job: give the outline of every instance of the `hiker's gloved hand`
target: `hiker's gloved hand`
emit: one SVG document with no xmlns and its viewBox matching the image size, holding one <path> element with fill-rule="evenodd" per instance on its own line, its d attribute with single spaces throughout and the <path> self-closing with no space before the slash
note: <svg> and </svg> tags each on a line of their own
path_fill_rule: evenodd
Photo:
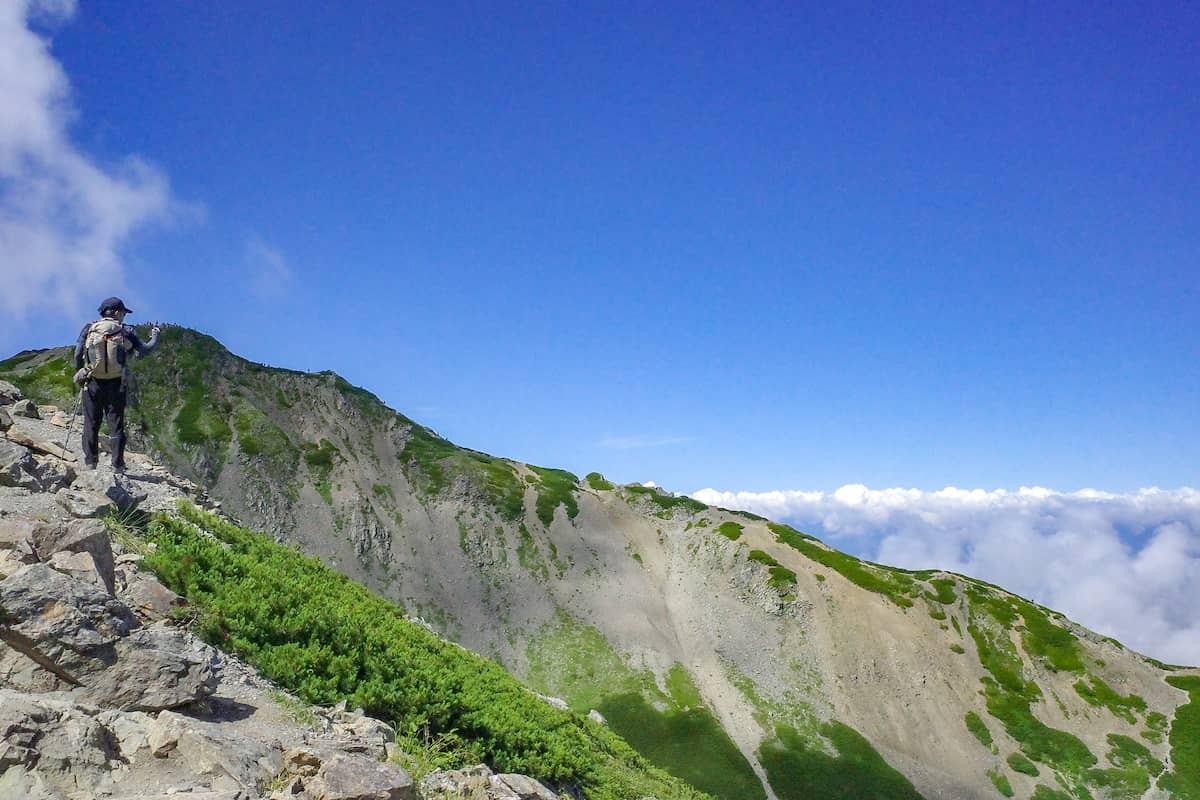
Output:
<svg viewBox="0 0 1200 800">
<path fill-rule="evenodd" d="M 78 370 L 73 377 L 73 381 L 77 387 L 81 387 L 88 381 L 88 371 L 86 367 Z"/>
</svg>

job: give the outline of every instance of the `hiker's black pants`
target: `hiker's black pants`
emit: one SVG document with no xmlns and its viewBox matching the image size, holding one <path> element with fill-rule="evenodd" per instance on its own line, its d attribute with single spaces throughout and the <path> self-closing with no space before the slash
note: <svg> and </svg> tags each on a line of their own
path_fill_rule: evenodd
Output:
<svg viewBox="0 0 1200 800">
<path fill-rule="evenodd" d="M 106 420 L 111 444 L 112 463 L 114 467 L 123 467 L 126 440 L 125 427 L 126 390 L 122 378 L 109 379 L 89 379 L 82 390 L 83 420 L 82 444 L 85 464 L 95 465 L 98 461 L 98 435 L 101 416 Z"/>
</svg>

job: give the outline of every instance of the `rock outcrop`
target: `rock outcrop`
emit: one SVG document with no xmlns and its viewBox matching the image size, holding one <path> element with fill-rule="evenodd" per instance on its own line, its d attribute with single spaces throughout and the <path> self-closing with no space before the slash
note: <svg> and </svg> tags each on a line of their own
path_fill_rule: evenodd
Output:
<svg viewBox="0 0 1200 800">
<path fill-rule="evenodd" d="M 213 508 L 201 489 L 133 453 L 126 456 L 136 467 L 123 474 L 104 469 L 76 472 L 77 454 L 54 441 L 53 423 L 19 411 L 15 418 L 6 414 L 0 444 L 0 797 L 45 800 L 156 800 L 179 796 L 196 800 L 427 800 L 465 796 L 451 792 L 456 780 L 430 775 L 423 789 L 391 756 L 398 755 L 392 726 L 341 706 L 330 709 L 308 707 L 278 689 L 241 662 L 209 646 L 172 619 L 184 600 L 137 567 L 143 556 L 129 547 L 147 546 L 110 533 L 139 511 L 169 510 L 182 498 Z M 550 789 L 525 776 L 494 776 L 482 765 L 473 772 L 490 776 L 471 797 L 557 799 Z M 0 382 L 0 404 L 27 410 L 16 388 Z"/>
</svg>

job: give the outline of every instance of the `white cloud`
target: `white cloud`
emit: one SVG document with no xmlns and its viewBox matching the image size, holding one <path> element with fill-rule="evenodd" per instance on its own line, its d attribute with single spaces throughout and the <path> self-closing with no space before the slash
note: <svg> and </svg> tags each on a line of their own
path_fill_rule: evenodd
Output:
<svg viewBox="0 0 1200 800">
<path fill-rule="evenodd" d="M 275 298 L 285 293 L 294 279 L 294 273 L 282 251 L 256 236 L 252 236 L 248 241 L 245 250 L 245 260 L 252 292 L 262 298 Z"/>
<path fill-rule="evenodd" d="M 5 290 L 0 295 L 0 310 L 11 322 L 40 312 L 75 317 L 104 296 L 124 290 L 125 270 L 119 253 L 131 234 L 153 222 L 169 219 L 176 209 L 164 173 L 134 155 L 110 167 L 100 165 L 71 142 L 68 129 L 75 116 L 67 76 L 50 52 L 48 40 L 28 27 L 31 17 L 41 22 L 67 21 L 76 10 L 72 0 L 5 0 L 0 3 L 0 262 Z"/>
<path fill-rule="evenodd" d="M 1149 655 L 1174 663 L 1200 665 L 1200 489 L 1165 490 L 1153 488 L 1119 495 L 1090 489 L 1066 493 L 1039 487 L 1023 487 L 1015 491 L 948 488 L 933 492 L 897 488 L 877 490 L 850 484 L 830 493 L 814 491 L 730 492 L 705 489 L 691 495 L 704 503 L 752 511 L 820 535 L 832 544 L 869 559 L 909 568 L 941 568 L 981 578 L 1061 611 L 1077 621 Z"/>
</svg>

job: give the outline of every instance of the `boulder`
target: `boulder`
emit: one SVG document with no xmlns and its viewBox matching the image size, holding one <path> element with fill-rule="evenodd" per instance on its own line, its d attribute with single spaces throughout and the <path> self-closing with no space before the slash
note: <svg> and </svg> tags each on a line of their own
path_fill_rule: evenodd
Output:
<svg viewBox="0 0 1200 800">
<path fill-rule="evenodd" d="M 445 770 L 433 772 L 422 779 L 419 786 L 421 797 L 469 798 L 487 796 L 493 775 L 491 769 L 484 764 L 477 765 L 456 770 Z"/>
<path fill-rule="evenodd" d="M 40 456 L 35 454 L 34 459 L 36 463 L 36 473 L 43 491 L 52 492 L 70 486 L 76 476 L 76 472 L 73 466 L 65 460 L 52 456 Z"/>
<path fill-rule="evenodd" d="M 116 740 L 106 726 L 80 709 L 65 701 L 29 697 L 18 693 L 0 689 L 0 733 L 4 734 L 0 748 L 0 769 L 4 770 L 4 778 L 0 780 L 0 798 L 21 796 L 5 790 L 38 788 L 56 798 L 60 794 L 76 797 L 88 795 L 106 777 L 111 761 L 118 757 Z M 22 772 L 20 784 L 10 777 L 10 767 Z"/>
<path fill-rule="evenodd" d="M 58 552 L 51 555 L 47 562 L 55 570 L 74 579 L 91 582 L 107 592 L 111 592 L 111 587 L 106 584 L 104 578 L 91 553 L 85 552 L 76 553 Z"/>
<path fill-rule="evenodd" d="M 40 482 L 37 475 L 38 466 L 28 448 L 15 443 L 6 439 L 0 439 L 0 486 L 19 487 L 34 490 L 40 489 Z"/>
<path fill-rule="evenodd" d="M 64 525 L 43 524 L 35 527 L 31 537 L 36 551 L 43 560 L 48 560 L 54 553 L 88 553 L 93 557 L 95 569 L 101 578 L 104 589 L 111 595 L 115 591 L 114 560 L 107 530 L 103 523 L 94 519 L 78 519 Z"/>
<path fill-rule="evenodd" d="M 14 402 L 9 408 L 9 413 L 15 417 L 23 417 L 31 419 L 39 419 L 41 418 L 36 404 L 32 400 L 22 399 Z"/>
<path fill-rule="evenodd" d="M 127 762 L 132 760 L 140 750 L 148 747 L 148 739 L 155 720 L 151 715 L 141 712 L 128 712 L 110 710 L 97 713 L 95 718 L 110 730 L 117 743 L 121 759 Z"/>
<path fill-rule="evenodd" d="M 131 566 L 119 563 L 115 571 L 116 595 L 127 606 L 144 619 L 154 621 L 169 618 L 173 610 L 186 604 L 183 598 L 164 586 L 159 581 Z M 127 557 L 119 556 L 118 562 Z"/>
<path fill-rule="evenodd" d="M 219 681 L 218 656 L 213 648 L 179 629 L 163 625 L 152 625 L 134 631 L 114 644 L 115 662 L 85 681 L 84 695 L 96 705 L 130 711 L 156 712 L 189 705 L 205 699 L 215 692 Z"/>
<path fill-rule="evenodd" d="M 87 492 L 104 496 L 122 513 L 134 510 L 147 496 L 146 491 L 126 476 L 106 468 L 92 470 L 85 470 L 76 477 L 71 488 L 76 491 Z"/>
<path fill-rule="evenodd" d="M 10 405 L 23 398 L 22 392 L 14 385 L 8 382 L 0 380 L 0 406 Z"/>
<path fill-rule="evenodd" d="M 302 747 L 290 748 L 284 755 L 285 767 L 290 774 L 308 777 L 314 776 L 318 772 L 322 762 L 321 757 L 310 749 Z"/>
<path fill-rule="evenodd" d="M 53 456 L 67 462 L 74 462 L 78 460 L 75 454 L 57 443 L 40 439 L 23 430 L 11 429 L 5 434 L 9 440 L 37 452 Z"/>
<path fill-rule="evenodd" d="M 518 774 L 501 774 L 494 776 L 493 785 L 498 785 L 507 788 L 520 800 L 559 800 L 558 795 L 536 780 L 527 776 Z"/>
<path fill-rule="evenodd" d="M 70 426 L 73 418 L 65 412 L 59 411 L 49 417 L 48 421 L 55 426 L 62 428 L 66 428 Z"/>
<path fill-rule="evenodd" d="M 0 433 L 7 431 L 13 426 L 13 421 L 9 413 L 4 407 L 0 407 Z"/>
<path fill-rule="evenodd" d="M 46 659 L 85 683 L 89 674 L 102 670 L 116 659 L 114 644 L 141 625 L 128 609 L 97 585 L 73 579 L 42 563 L 23 567 L 0 582 L 0 607 L 4 608 L 10 620 L 8 629 L 29 642 Z M 25 656 L 5 648 L 0 651 L 0 673 L 8 686 L 26 691 L 41 692 L 58 689 L 61 685 L 59 678 Z"/>
<path fill-rule="evenodd" d="M 415 784 L 407 772 L 397 764 L 379 762 L 361 755 L 338 755 L 323 764 L 315 777 L 304 782 L 305 792 L 315 800 L 417 800 L 418 796 Z"/>
<path fill-rule="evenodd" d="M 37 760 L 36 746 L 48 726 L 58 722 L 58 715 L 43 705 L 20 693 L 0 689 L 0 773 L 14 766 L 34 766 Z"/>
<path fill-rule="evenodd" d="M 47 404 L 49 405 L 38 405 L 37 407 L 40 417 L 44 419 L 54 414 L 59 413 L 61 409 L 56 405 Z"/>
<path fill-rule="evenodd" d="M 224 727 L 218 722 L 210 722 L 163 710 L 152 725 L 148 741 L 151 752 L 157 757 L 177 761 L 176 771 L 200 778 L 206 778 L 211 786 L 216 778 L 229 778 L 245 789 L 267 784 L 284 770 L 284 760 L 280 750 L 265 742 L 246 737 Z"/>
<path fill-rule="evenodd" d="M 354 711 L 334 710 L 329 716 L 331 723 L 331 730 L 336 734 L 347 738 L 353 742 L 344 748 L 348 752 L 368 753 L 378 761 L 387 757 L 387 743 L 394 743 L 396 739 L 395 729 L 386 723 L 365 715 L 361 710 Z"/>
<path fill-rule="evenodd" d="M 42 775 L 36 772 L 31 772 L 23 767 L 15 767 L 0 774 L 0 797 L 7 798 L 21 798 L 21 800 L 66 800 L 65 796 L 50 785 Z"/>
<path fill-rule="evenodd" d="M 73 489 L 60 489 L 55 495 L 56 502 L 72 516 L 78 518 L 95 518 L 100 516 L 114 504 L 106 496 L 86 491 L 80 491 Z"/>
<path fill-rule="evenodd" d="M 10 548 L 0 549 L 0 580 L 2 580 L 28 564 L 37 563 L 38 559 L 31 546 L 27 541 Z"/>
<path fill-rule="evenodd" d="M 34 538 L 34 531 L 40 526 L 51 524 L 40 520 L 28 517 L 6 517 L 0 519 L 0 548 L 9 548 L 14 547 L 23 542 L 32 544 Z"/>
</svg>

